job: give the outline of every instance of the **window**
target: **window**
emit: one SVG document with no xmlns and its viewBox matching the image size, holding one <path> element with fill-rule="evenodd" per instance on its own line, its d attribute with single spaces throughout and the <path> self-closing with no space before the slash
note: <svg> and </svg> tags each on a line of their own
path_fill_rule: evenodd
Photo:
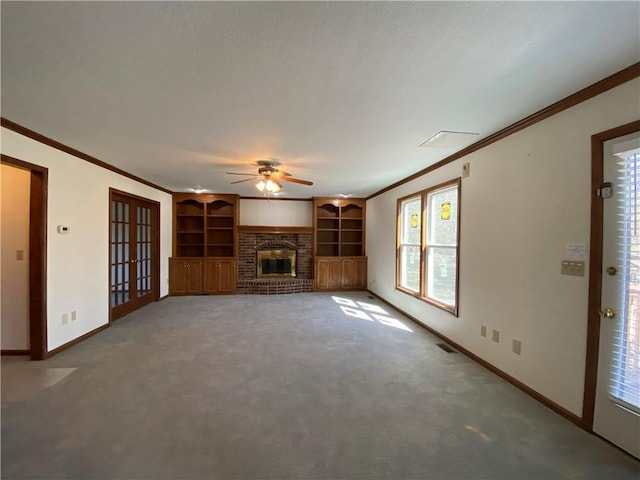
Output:
<svg viewBox="0 0 640 480">
<path fill-rule="evenodd" d="M 398 200 L 398 220 L 397 273 L 396 288 L 457 315 L 458 305 L 459 226 L 459 214 L 460 180 L 455 180 Z"/>
<path fill-rule="evenodd" d="M 413 292 L 420 292 L 421 246 L 421 222 L 422 200 L 421 196 L 417 196 L 406 200 L 401 203 L 401 226 L 399 250 L 399 285 L 404 288 Z"/>
</svg>

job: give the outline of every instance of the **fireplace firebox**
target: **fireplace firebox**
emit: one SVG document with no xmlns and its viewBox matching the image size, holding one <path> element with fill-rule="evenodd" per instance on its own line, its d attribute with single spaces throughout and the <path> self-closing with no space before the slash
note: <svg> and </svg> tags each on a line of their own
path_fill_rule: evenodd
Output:
<svg viewBox="0 0 640 480">
<path fill-rule="evenodd" d="M 257 278 L 289 278 L 296 277 L 296 251 L 289 249 L 274 249 L 270 250 L 261 250 L 257 251 Z"/>
</svg>

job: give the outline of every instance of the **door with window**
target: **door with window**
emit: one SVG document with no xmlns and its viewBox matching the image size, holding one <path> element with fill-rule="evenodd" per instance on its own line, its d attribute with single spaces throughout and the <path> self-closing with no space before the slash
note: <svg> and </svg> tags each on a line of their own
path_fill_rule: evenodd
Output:
<svg viewBox="0 0 640 480">
<path fill-rule="evenodd" d="M 112 190 L 110 196 L 110 299 L 111 321 L 119 318 L 159 298 L 159 263 L 158 259 L 159 245 L 159 208 L 157 203 Z"/>
<path fill-rule="evenodd" d="M 603 240 L 600 339 L 593 431 L 640 459 L 640 193 L 637 188 L 640 172 L 640 135 L 636 134 L 613 140 L 604 143 L 604 175 L 605 183 L 601 189 L 603 200 Z"/>
</svg>

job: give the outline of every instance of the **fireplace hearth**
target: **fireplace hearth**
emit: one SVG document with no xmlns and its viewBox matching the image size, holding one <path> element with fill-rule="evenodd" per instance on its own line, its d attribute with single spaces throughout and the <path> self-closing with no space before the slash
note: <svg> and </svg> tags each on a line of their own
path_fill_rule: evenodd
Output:
<svg viewBox="0 0 640 480">
<path fill-rule="evenodd" d="M 239 247 L 237 293 L 272 295 L 308 292 L 313 291 L 312 256 L 313 237 L 311 233 L 294 232 L 288 233 L 254 232 L 245 230 L 240 232 L 238 241 Z M 275 258 L 277 262 L 269 261 L 264 264 L 270 274 L 259 276 L 263 263 L 259 257 L 259 252 L 270 251 L 286 251 L 295 253 L 295 259 L 292 259 L 292 268 L 289 274 L 286 262 L 278 263 L 277 259 L 280 255 L 266 257 L 265 260 L 271 260 Z M 295 276 L 291 275 L 295 271 Z"/>
</svg>

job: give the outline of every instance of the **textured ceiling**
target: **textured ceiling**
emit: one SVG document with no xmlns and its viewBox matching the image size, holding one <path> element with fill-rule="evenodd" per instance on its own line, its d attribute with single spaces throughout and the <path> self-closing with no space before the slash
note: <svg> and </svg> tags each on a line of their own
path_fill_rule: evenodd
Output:
<svg viewBox="0 0 640 480">
<path fill-rule="evenodd" d="M 286 184 L 283 193 L 293 198 L 345 193 L 364 197 L 451 154 L 457 149 L 425 149 L 417 146 L 440 130 L 475 132 L 482 138 L 576 91 L 640 60 L 640 2 L 631 2 L 157 2 L 1 2 L 1 6 L 2 116 L 164 187 L 178 191 L 195 187 L 250 196 L 259 193 L 249 182 L 236 185 L 226 171 L 253 172 L 258 159 L 274 159 L 295 176 L 313 181 L 314 187 Z"/>
</svg>

